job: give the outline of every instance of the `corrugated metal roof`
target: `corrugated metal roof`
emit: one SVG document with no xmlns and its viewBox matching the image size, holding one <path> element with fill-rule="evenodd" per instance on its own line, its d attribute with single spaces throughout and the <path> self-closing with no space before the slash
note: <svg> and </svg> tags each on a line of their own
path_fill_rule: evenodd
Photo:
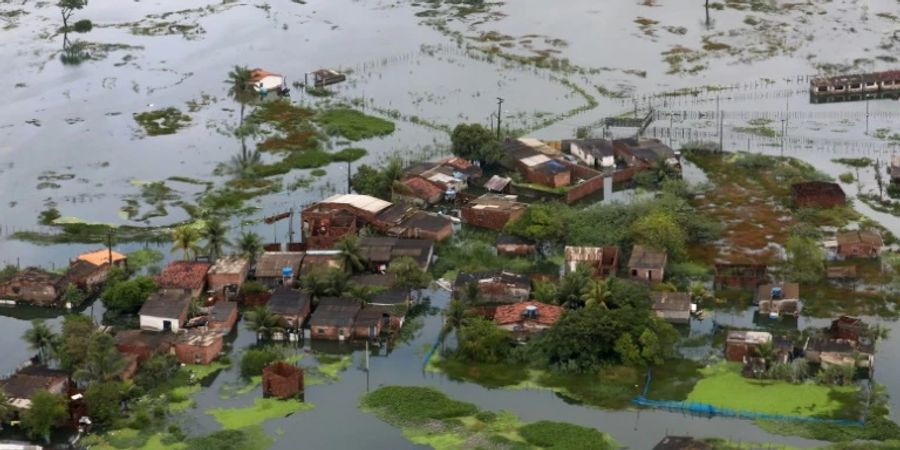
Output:
<svg viewBox="0 0 900 450">
<path fill-rule="evenodd" d="M 543 154 L 539 154 L 524 158 L 519 161 L 527 167 L 533 167 L 544 163 L 550 161 L 550 158 Z"/>
<path fill-rule="evenodd" d="M 352 194 L 338 194 L 324 200 L 322 203 L 344 204 L 372 213 L 377 213 L 393 205 L 391 203 L 386 201 L 372 196 Z"/>
</svg>

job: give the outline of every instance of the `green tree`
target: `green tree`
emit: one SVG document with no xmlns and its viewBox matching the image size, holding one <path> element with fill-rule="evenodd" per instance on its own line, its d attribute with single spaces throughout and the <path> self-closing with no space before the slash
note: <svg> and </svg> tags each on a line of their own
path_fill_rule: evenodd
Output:
<svg viewBox="0 0 900 450">
<path fill-rule="evenodd" d="M 491 131 L 479 124 L 458 124 L 451 133 L 451 142 L 453 154 L 467 160 L 478 161 L 483 164 L 493 164 L 500 160 L 503 156 L 503 149 L 496 137 Z"/>
<path fill-rule="evenodd" d="M 533 290 L 532 291 L 532 297 L 539 302 L 548 303 L 556 303 L 558 298 L 558 290 L 556 284 L 550 281 L 535 281 Z"/>
<path fill-rule="evenodd" d="M 392 158 L 380 169 L 370 166 L 364 164 L 358 167 L 356 171 L 351 178 L 351 186 L 356 193 L 364 195 L 368 195 L 388 200 L 391 199 L 395 182 L 401 179 L 403 172 L 403 162 L 398 158 Z"/>
<path fill-rule="evenodd" d="M 2 424 L 13 414 L 14 409 L 6 392 L 0 389 L 0 428 L 2 428 Z"/>
<path fill-rule="evenodd" d="M 82 302 L 86 299 L 87 295 L 73 283 L 69 283 L 61 296 L 61 300 L 65 303 L 72 305 L 74 307 L 80 306 Z"/>
<path fill-rule="evenodd" d="M 135 384 L 145 390 L 151 389 L 162 382 L 171 378 L 178 371 L 179 365 L 176 357 L 171 354 L 157 354 L 142 363 L 134 379 Z"/>
<path fill-rule="evenodd" d="M 804 283 L 813 283 L 821 279 L 824 269 L 824 252 L 817 242 L 812 239 L 795 235 L 788 238 L 785 247 L 787 255 L 787 269 L 788 277 L 793 281 Z"/>
<path fill-rule="evenodd" d="M 464 324 L 459 330 L 458 354 L 465 359 L 476 362 L 489 363 L 497 363 L 503 361 L 509 353 L 511 345 L 511 334 L 506 330 L 498 328 L 493 322 L 482 317 L 475 317 Z"/>
<path fill-rule="evenodd" d="M 195 228 L 189 225 L 184 225 L 174 229 L 172 233 L 173 246 L 172 247 L 172 252 L 179 250 L 183 251 L 183 259 L 186 260 L 194 259 L 198 254 L 201 249 L 199 243 L 202 237 L 201 233 Z"/>
<path fill-rule="evenodd" d="M 350 234 L 340 239 L 336 244 L 335 249 L 340 251 L 340 259 L 343 267 L 351 273 L 360 272 L 364 270 L 365 266 L 359 239 L 356 235 Z"/>
<path fill-rule="evenodd" d="M 585 270 L 577 270 L 565 274 L 561 279 L 557 294 L 557 300 L 560 305 L 564 305 L 568 307 L 578 307 L 583 305 L 582 294 L 591 279 L 590 273 Z"/>
<path fill-rule="evenodd" d="M 453 330 L 457 330 L 457 338 L 460 328 L 464 326 L 470 316 L 466 305 L 462 300 L 456 299 L 452 299 L 449 303 L 445 311 L 444 310 L 445 323 L 443 331 L 446 334 Z"/>
<path fill-rule="evenodd" d="M 203 237 L 207 243 L 206 250 L 213 262 L 222 255 L 224 247 L 232 245 L 227 237 L 228 229 L 219 219 L 209 219 L 206 222 L 202 232 Z"/>
<path fill-rule="evenodd" d="M 245 109 L 247 105 L 253 103 L 258 100 L 259 96 L 252 83 L 251 76 L 251 71 L 245 66 L 236 66 L 229 72 L 225 82 L 228 86 L 228 96 L 240 105 L 239 129 L 243 127 L 245 114 Z"/>
<path fill-rule="evenodd" d="M 38 359 L 43 364 L 48 363 L 51 357 L 57 336 L 42 319 L 34 319 L 32 322 L 32 327 L 24 333 L 23 340 L 29 344 L 29 348 L 38 352 Z"/>
<path fill-rule="evenodd" d="M 687 235 L 685 231 L 678 222 L 673 214 L 662 211 L 654 211 L 636 220 L 632 226 L 632 236 L 635 243 L 667 251 L 670 258 L 677 259 L 685 255 Z"/>
<path fill-rule="evenodd" d="M 506 231 L 511 234 L 535 241 L 541 244 L 563 242 L 566 238 L 566 229 L 571 210 L 564 205 L 556 203 L 536 203 L 529 206 L 521 217 L 506 224 Z"/>
<path fill-rule="evenodd" d="M 61 11 L 62 18 L 63 24 L 63 29 L 67 31 L 69 27 L 68 22 L 69 20 L 76 10 L 80 10 L 87 6 L 88 0 L 60 0 L 57 4 Z"/>
<path fill-rule="evenodd" d="M 263 348 L 250 349 L 246 351 L 241 360 L 240 365 L 241 375 L 248 378 L 255 376 L 261 375 L 262 371 L 267 365 L 284 357 L 283 353 L 277 347 L 265 347 Z"/>
<path fill-rule="evenodd" d="M 589 281 L 585 287 L 581 291 L 581 299 L 584 303 L 586 307 L 599 307 L 603 309 L 609 309 L 607 302 L 612 296 L 609 280 L 605 279 L 594 279 Z"/>
<path fill-rule="evenodd" d="M 121 415 L 120 404 L 123 398 L 125 391 L 125 387 L 122 382 L 114 381 L 113 382 L 93 383 L 85 391 L 84 396 L 87 412 L 95 424 L 105 425 L 109 424 Z"/>
<path fill-rule="evenodd" d="M 261 339 L 266 340 L 271 339 L 273 333 L 282 331 L 281 322 L 280 317 L 274 313 L 266 306 L 258 306 L 246 313 L 244 319 L 246 328 L 256 333 L 257 340 Z"/>
<path fill-rule="evenodd" d="M 95 332 L 91 337 L 89 342 L 85 360 L 82 366 L 73 374 L 73 378 L 77 381 L 84 384 L 101 383 L 107 383 L 118 379 L 127 366 L 127 362 L 115 347 L 115 340 L 111 335 L 101 332 Z"/>
<path fill-rule="evenodd" d="M 82 366 L 87 357 L 88 350 L 90 339 L 95 330 L 95 325 L 90 317 L 80 314 L 70 314 L 64 318 L 60 340 L 60 350 L 58 351 L 61 368 L 71 373 L 75 371 Z"/>
<path fill-rule="evenodd" d="M 629 333 L 625 333 L 618 338 L 615 343 L 614 350 L 620 357 L 624 364 L 633 366 L 636 365 L 642 365 L 644 362 L 642 358 L 640 350 Z"/>
<path fill-rule="evenodd" d="M 45 390 L 40 390 L 32 395 L 30 408 L 23 411 L 21 425 L 24 431 L 32 438 L 42 438 L 45 442 L 50 443 L 50 434 L 53 428 L 63 425 L 68 417 L 68 413 L 66 399 L 61 395 L 53 394 Z"/>
<path fill-rule="evenodd" d="M 136 314 L 143 304 L 150 295 L 157 291 L 158 287 L 151 277 L 140 276 L 131 280 L 120 282 L 104 289 L 101 295 L 101 300 L 106 309 L 121 314 Z"/>
<path fill-rule="evenodd" d="M 431 281 L 430 275 L 422 269 L 420 265 L 412 258 L 407 256 L 403 256 L 395 259 L 391 262 L 387 272 L 395 277 L 394 287 L 410 290 L 420 290 L 428 287 Z"/>
<path fill-rule="evenodd" d="M 664 354 L 663 349 L 656 334 L 651 329 L 647 328 L 641 334 L 639 338 L 641 349 L 641 356 L 647 365 L 657 365 L 662 363 Z"/>
<path fill-rule="evenodd" d="M 262 239 L 258 234 L 251 232 L 243 232 L 240 236 L 236 246 L 240 252 L 241 256 L 249 260 L 251 265 L 255 264 L 256 259 L 263 249 Z"/>
</svg>

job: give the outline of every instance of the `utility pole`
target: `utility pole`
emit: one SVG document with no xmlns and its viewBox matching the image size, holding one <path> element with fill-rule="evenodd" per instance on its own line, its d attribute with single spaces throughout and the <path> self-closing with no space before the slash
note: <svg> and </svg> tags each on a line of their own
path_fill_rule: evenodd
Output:
<svg viewBox="0 0 900 450">
<path fill-rule="evenodd" d="M 869 99 L 867 96 L 866 101 L 866 115 L 865 113 L 866 121 L 866 130 L 865 134 L 868 135 L 869 133 L 869 115 L 870 117 L 869 110 Z"/>
<path fill-rule="evenodd" d="M 497 136 L 498 140 L 500 140 L 501 134 L 501 125 L 502 109 L 502 105 L 504 101 L 504 99 L 500 97 L 497 97 L 498 106 L 497 117 Z"/>
<path fill-rule="evenodd" d="M 724 152 L 724 138 L 723 134 L 724 124 L 724 114 L 720 113 L 716 113 L 719 115 L 719 136 L 720 152 Z"/>
<path fill-rule="evenodd" d="M 351 194 L 351 185 L 352 187 L 351 178 L 351 162 L 347 160 L 347 194 Z"/>
<path fill-rule="evenodd" d="M 782 160 L 784 158 L 784 154 L 786 134 L 786 127 L 787 121 L 786 119 L 782 119 L 782 126 L 781 147 L 781 156 Z"/>
<path fill-rule="evenodd" d="M 294 231 L 293 226 L 294 208 L 292 207 L 289 211 L 290 214 L 289 219 L 289 245 L 293 243 Z M 290 248 L 287 249 L 290 250 Z"/>
<path fill-rule="evenodd" d="M 107 230 L 107 241 L 108 255 L 108 259 L 109 267 L 112 267 L 113 263 L 112 250 L 112 230 L 111 228 Z"/>
</svg>

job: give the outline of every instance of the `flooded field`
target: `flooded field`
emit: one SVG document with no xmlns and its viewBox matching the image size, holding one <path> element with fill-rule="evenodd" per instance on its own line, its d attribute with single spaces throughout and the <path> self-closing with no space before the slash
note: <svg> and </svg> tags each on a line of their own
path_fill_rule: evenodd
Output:
<svg viewBox="0 0 900 450">
<path fill-rule="evenodd" d="M 897 69 L 900 55 L 900 22 L 896 0 L 822 0 L 786 5 L 766 0 L 729 0 L 706 12 L 700 2 L 650 0 L 478 3 L 335 0 L 92 2 L 72 19 L 91 19 L 92 31 L 62 33 L 58 9 L 53 3 L 0 0 L 0 56 L 6 68 L 0 76 L 0 265 L 64 267 L 73 255 L 100 246 L 92 242 L 49 243 L 21 238 L 21 232 L 58 233 L 58 227 L 39 223 L 41 213 L 54 207 L 65 221 L 132 226 L 166 232 L 168 226 L 190 220 L 189 205 L 230 180 L 215 170 L 243 151 L 233 132 L 240 119 L 240 105 L 228 97 L 226 78 L 233 65 L 260 67 L 286 75 L 292 103 L 315 109 L 344 104 L 395 123 L 392 134 L 352 142 L 335 135 L 322 145 L 330 153 L 349 147 L 366 149 L 367 155 L 349 165 L 376 164 L 396 155 L 409 162 L 449 154 L 449 130 L 459 122 L 495 123 L 499 96 L 504 129 L 545 139 L 570 138 L 582 127 L 595 135 L 625 136 L 633 130 L 602 128 L 605 117 L 653 113 L 656 118 L 645 133 L 677 147 L 690 143 L 721 141 L 725 149 L 796 157 L 835 178 L 851 169 L 833 159 L 866 157 L 885 163 L 900 147 L 900 102 L 891 99 L 822 104 L 810 103 L 807 77 L 823 72 Z M 317 408 L 263 424 L 278 448 L 358 448 L 360 442 L 377 449 L 417 448 L 396 429 L 358 410 L 359 397 L 369 390 L 388 384 L 428 385 L 489 410 L 509 409 L 526 421 L 549 419 L 596 427 L 630 448 L 647 449 L 668 433 L 810 447 L 821 443 L 766 433 L 749 421 L 699 418 L 658 411 L 609 411 L 581 405 L 548 391 L 491 389 L 422 370 L 423 349 L 436 340 L 442 318 L 434 311 L 419 318 L 423 327 L 387 355 L 373 356 L 365 372 L 361 348 L 326 349 L 350 354 L 353 362 L 337 379 L 311 388 L 305 399 Z M 347 164 L 334 162 L 316 169 L 295 169 L 276 177 L 283 188 L 248 199 L 242 213 L 229 218 L 231 230 L 254 230 L 271 242 L 287 240 L 287 224 L 265 225 L 260 219 L 347 190 Z M 18 340 L 33 318 L 44 317 L 58 327 L 60 311 L 0 309 L 0 373 L 10 373 L 31 354 Z M 251 404 L 256 393 L 223 400 L 222 387 L 240 378 L 233 366 L 195 396 L 196 407 L 180 415 L 191 435 L 218 429 L 207 409 Z M 895 319 L 869 317 L 894 332 L 879 347 L 877 381 L 888 387 L 894 420 L 900 419 L 900 339 Z M 348 82 L 334 87 L 328 96 L 314 96 L 298 87 L 305 73 L 325 67 L 347 71 Z M 172 107 L 186 116 L 172 134 L 151 135 L 133 116 Z M 900 218 L 854 199 L 854 207 L 900 237 Z M 850 197 L 877 189 L 871 167 L 853 171 L 858 181 L 842 185 Z M 752 325 L 753 312 L 715 313 L 715 321 L 740 326 Z M 169 244 L 135 240 L 117 245 L 124 252 L 151 245 L 169 255 Z M 232 342 L 232 359 L 254 340 L 242 327 Z M 167 187 L 163 200 L 144 189 L 156 181 Z M 432 307 L 444 307 L 450 295 L 432 290 Z M 799 328 L 824 325 L 821 319 L 800 318 Z M 695 324 L 692 333 L 709 332 L 712 319 Z M 706 178 L 691 165 L 688 178 Z M 244 142 L 252 150 L 260 139 Z"/>
</svg>

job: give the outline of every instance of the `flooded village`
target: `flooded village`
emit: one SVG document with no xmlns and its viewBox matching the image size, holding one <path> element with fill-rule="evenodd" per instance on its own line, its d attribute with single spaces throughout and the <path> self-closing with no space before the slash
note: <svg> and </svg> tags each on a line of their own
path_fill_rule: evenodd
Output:
<svg viewBox="0 0 900 450">
<path fill-rule="evenodd" d="M 0 0 L 0 51 L 9 69 L 0 75 L 0 277 L 0 448 L 21 449 L 660 449 L 887 449 L 900 447 L 900 326 L 900 51 L 900 7 L 895 0 L 779 2 L 773 0 L 554 2 L 296 0 L 129 2 Z"/>
</svg>

